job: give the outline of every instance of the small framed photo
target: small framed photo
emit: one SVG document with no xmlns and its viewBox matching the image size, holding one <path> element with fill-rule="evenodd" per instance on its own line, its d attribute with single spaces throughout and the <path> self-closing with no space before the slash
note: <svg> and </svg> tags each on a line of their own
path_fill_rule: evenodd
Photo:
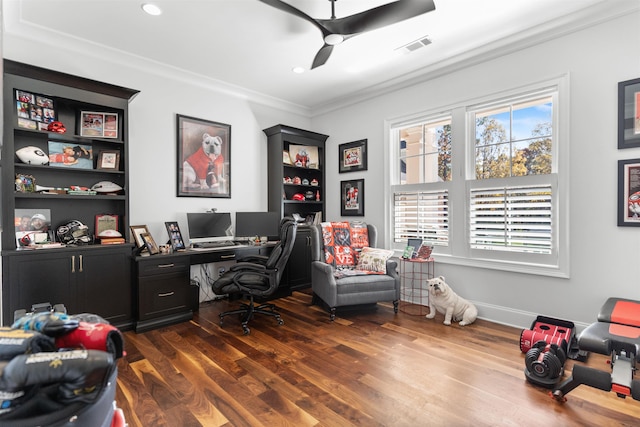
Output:
<svg viewBox="0 0 640 427">
<path fill-rule="evenodd" d="M 82 111 L 80 115 L 80 135 L 85 137 L 108 138 L 118 138 L 118 113 L 112 113 Z"/>
<path fill-rule="evenodd" d="M 16 174 L 15 187 L 15 192 L 26 193 L 31 193 L 36 191 L 36 182 L 35 178 L 31 175 L 20 174 Z"/>
<path fill-rule="evenodd" d="M 341 216 L 364 216 L 364 179 L 357 180 L 341 181 Z"/>
<path fill-rule="evenodd" d="M 51 240 L 49 234 L 51 226 L 51 213 L 50 209 L 15 209 L 14 222 L 15 226 L 16 246 L 21 247 L 30 246 L 36 243 L 43 243 Z"/>
<path fill-rule="evenodd" d="M 318 146 L 311 146 L 297 145 L 291 144 L 289 147 L 289 156 L 291 164 L 297 167 L 313 169 L 319 169 L 319 161 Z"/>
<path fill-rule="evenodd" d="M 18 119 L 18 127 L 34 130 L 42 130 L 47 131 L 48 124 L 54 121 L 56 116 L 53 99 L 36 94 L 20 90 L 16 90 L 16 108 Z"/>
<path fill-rule="evenodd" d="M 288 165 L 292 165 L 291 159 L 288 151 L 287 150 L 283 150 L 283 164 Z"/>
<path fill-rule="evenodd" d="M 150 254 L 154 255 L 159 253 L 159 249 L 155 241 L 151 235 L 150 233 L 146 232 L 140 234 L 140 237 L 143 242 L 145 247 Z"/>
<path fill-rule="evenodd" d="M 171 246 L 174 251 L 185 250 L 186 248 L 178 223 L 174 221 L 175 222 L 165 222 L 165 226 L 168 234 Z"/>
<path fill-rule="evenodd" d="M 339 173 L 358 171 L 367 171 L 367 139 L 357 141 L 339 145 Z"/>
<path fill-rule="evenodd" d="M 97 169 L 104 170 L 120 170 L 120 151 L 105 150 L 99 152 L 97 163 Z"/>
<path fill-rule="evenodd" d="M 142 248 L 145 247 L 145 243 L 142 238 L 141 235 L 144 233 L 150 234 L 147 226 L 145 225 L 131 225 L 130 228 L 133 239 L 135 243 L 138 248 Z"/>
<path fill-rule="evenodd" d="M 105 232 L 103 231 L 110 230 L 119 231 L 118 220 L 119 219 L 118 215 L 112 214 L 100 214 L 95 216 L 95 228 L 94 228 L 96 236 L 100 236 L 100 233 Z"/>
<path fill-rule="evenodd" d="M 640 147 L 640 78 L 621 82 L 618 85 L 618 149 Z"/>
<path fill-rule="evenodd" d="M 632 159 L 628 160 L 618 160 L 618 226 L 633 226 L 640 227 L 640 159 Z"/>
<path fill-rule="evenodd" d="M 84 169 L 93 169 L 93 154 L 91 145 L 86 145 L 73 143 L 49 141 L 48 143 L 49 155 L 49 162 L 50 166 L 57 167 L 75 168 Z"/>
</svg>

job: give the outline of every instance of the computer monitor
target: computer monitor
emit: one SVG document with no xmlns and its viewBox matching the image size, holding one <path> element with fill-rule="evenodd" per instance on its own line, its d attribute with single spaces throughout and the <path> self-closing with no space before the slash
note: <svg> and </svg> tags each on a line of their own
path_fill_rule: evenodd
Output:
<svg viewBox="0 0 640 427">
<path fill-rule="evenodd" d="M 279 240 L 279 231 L 280 217 L 277 212 L 236 212 L 235 231 L 235 237 L 243 238 L 258 236 L 267 236 L 269 240 Z"/>
<path fill-rule="evenodd" d="M 206 212 L 204 213 L 187 213 L 187 220 L 190 243 L 197 243 L 221 241 L 234 240 L 231 217 L 230 213 Z"/>
</svg>

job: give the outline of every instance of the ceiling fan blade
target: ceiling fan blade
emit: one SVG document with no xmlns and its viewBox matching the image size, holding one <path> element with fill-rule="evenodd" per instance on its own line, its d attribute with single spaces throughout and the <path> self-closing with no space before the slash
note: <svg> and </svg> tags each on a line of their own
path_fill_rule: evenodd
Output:
<svg viewBox="0 0 640 427">
<path fill-rule="evenodd" d="M 435 10 L 435 5 L 433 0 L 400 0 L 346 17 L 326 20 L 321 19 L 315 20 L 319 25 L 324 27 L 334 34 L 348 35 L 360 33 L 377 29 Z"/>
<path fill-rule="evenodd" d="M 331 54 L 334 47 L 333 45 L 329 45 L 325 43 L 323 47 L 318 51 L 313 61 L 311 69 L 316 68 L 325 64 Z"/>
<path fill-rule="evenodd" d="M 315 19 L 311 17 L 305 13 L 287 3 L 280 0 L 257 0 L 263 3 L 303 19 L 311 23 L 322 31 L 323 37 L 329 34 L 331 32 Z"/>
</svg>

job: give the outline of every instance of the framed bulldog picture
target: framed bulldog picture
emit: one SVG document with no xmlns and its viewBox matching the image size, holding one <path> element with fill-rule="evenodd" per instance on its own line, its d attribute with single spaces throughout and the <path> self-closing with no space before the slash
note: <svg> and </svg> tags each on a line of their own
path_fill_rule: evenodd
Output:
<svg viewBox="0 0 640 427">
<path fill-rule="evenodd" d="M 230 198 L 231 179 L 230 164 L 231 125 L 181 115 L 177 115 L 177 197 L 186 197 Z"/>
</svg>

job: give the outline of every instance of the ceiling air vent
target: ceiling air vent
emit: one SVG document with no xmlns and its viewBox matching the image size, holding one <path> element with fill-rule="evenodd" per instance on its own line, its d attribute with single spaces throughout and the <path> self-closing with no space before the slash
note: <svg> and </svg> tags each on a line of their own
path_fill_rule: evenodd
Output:
<svg viewBox="0 0 640 427">
<path fill-rule="evenodd" d="M 431 39 L 427 36 L 425 36 L 408 44 L 397 49 L 403 51 L 407 53 L 413 52 L 421 48 L 430 44 L 431 44 Z"/>
</svg>

